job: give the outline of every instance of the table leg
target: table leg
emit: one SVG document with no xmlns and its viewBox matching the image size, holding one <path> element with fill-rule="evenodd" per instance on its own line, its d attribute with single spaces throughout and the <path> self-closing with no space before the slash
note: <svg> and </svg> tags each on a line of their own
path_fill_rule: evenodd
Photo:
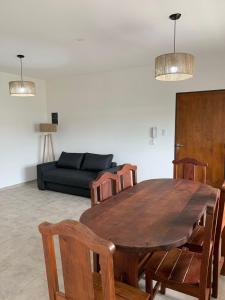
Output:
<svg viewBox="0 0 225 300">
<path fill-rule="evenodd" d="M 135 287 L 138 287 L 138 279 L 139 281 L 138 274 L 138 269 L 140 256 L 137 254 L 129 253 L 120 251 L 116 251 L 114 254 L 113 258 L 114 262 L 114 271 L 115 279 L 126 283 Z"/>
<path fill-rule="evenodd" d="M 123 251 L 119 251 L 117 250 L 114 254 L 113 258 L 114 264 L 114 271 L 115 279 L 119 281 L 121 281 L 130 285 L 134 287 L 138 287 L 140 276 L 144 271 L 144 267 L 147 261 L 151 255 L 152 254 L 148 252 L 142 253 L 131 253 Z"/>
</svg>

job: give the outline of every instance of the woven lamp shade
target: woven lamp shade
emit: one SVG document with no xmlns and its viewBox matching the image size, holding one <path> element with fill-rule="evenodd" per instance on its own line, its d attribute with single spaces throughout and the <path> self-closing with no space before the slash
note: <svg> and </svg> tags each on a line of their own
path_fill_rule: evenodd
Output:
<svg viewBox="0 0 225 300">
<path fill-rule="evenodd" d="M 194 69 L 194 57 L 192 54 L 184 53 L 179 53 L 175 52 L 177 53 L 170 53 L 161 55 L 155 58 L 155 79 L 163 81 L 174 81 L 185 80 L 190 78 L 193 77 Z"/>
<path fill-rule="evenodd" d="M 10 81 L 9 84 L 9 91 L 11 96 L 19 96 L 23 97 L 30 96 L 35 96 L 36 93 L 35 86 L 34 82 L 28 81 Z"/>
<path fill-rule="evenodd" d="M 40 132 L 45 132 L 49 133 L 53 132 L 57 132 L 57 126 L 56 124 L 46 123 L 41 123 L 40 126 Z"/>
</svg>

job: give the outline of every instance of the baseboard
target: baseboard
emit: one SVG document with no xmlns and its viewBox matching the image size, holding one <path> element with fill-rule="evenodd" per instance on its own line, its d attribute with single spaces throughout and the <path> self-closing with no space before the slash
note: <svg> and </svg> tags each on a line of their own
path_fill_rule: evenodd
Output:
<svg viewBox="0 0 225 300">
<path fill-rule="evenodd" d="M 1 188 L 0 187 L 0 191 L 2 191 L 12 189 L 19 187 L 20 187 L 24 186 L 33 182 L 35 182 L 38 180 L 34 179 L 36 180 L 32 180 L 28 181 L 13 185 Z"/>
</svg>

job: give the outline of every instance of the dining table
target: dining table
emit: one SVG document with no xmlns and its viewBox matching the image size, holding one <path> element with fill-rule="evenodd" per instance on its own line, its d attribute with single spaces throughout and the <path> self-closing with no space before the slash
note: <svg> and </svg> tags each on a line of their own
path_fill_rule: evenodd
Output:
<svg viewBox="0 0 225 300">
<path fill-rule="evenodd" d="M 194 226 L 201 218 L 204 214 L 208 205 L 214 206 L 219 196 L 219 190 L 208 185 L 189 180 L 165 179 L 149 179 L 141 182 L 111 197 L 105 201 L 85 211 L 80 218 L 80 222 L 86 225 L 99 236 L 114 243 L 116 247 L 116 251 L 114 255 L 114 271 L 116 279 L 124 281 L 133 286 L 138 286 L 138 267 L 140 263 L 140 258 L 147 254 L 159 250 L 167 250 L 184 245 L 188 240 L 193 231 Z"/>
</svg>

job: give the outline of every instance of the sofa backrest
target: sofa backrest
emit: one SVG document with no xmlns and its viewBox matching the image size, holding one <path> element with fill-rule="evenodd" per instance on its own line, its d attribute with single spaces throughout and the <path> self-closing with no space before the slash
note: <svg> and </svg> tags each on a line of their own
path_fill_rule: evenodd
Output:
<svg viewBox="0 0 225 300">
<path fill-rule="evenodd" d="M 57 167 L 62 168 L 67 168 L 79 170 L 93 171 L 97 171 L 97 172 L 117 166 L 116 162 L 112 162 L 113 156 L 113 154 L 109 154 L 103 155 L 104 154 L 83 153 L 72 153 L 62 152 L 57 163 Z"/>
</svg>

